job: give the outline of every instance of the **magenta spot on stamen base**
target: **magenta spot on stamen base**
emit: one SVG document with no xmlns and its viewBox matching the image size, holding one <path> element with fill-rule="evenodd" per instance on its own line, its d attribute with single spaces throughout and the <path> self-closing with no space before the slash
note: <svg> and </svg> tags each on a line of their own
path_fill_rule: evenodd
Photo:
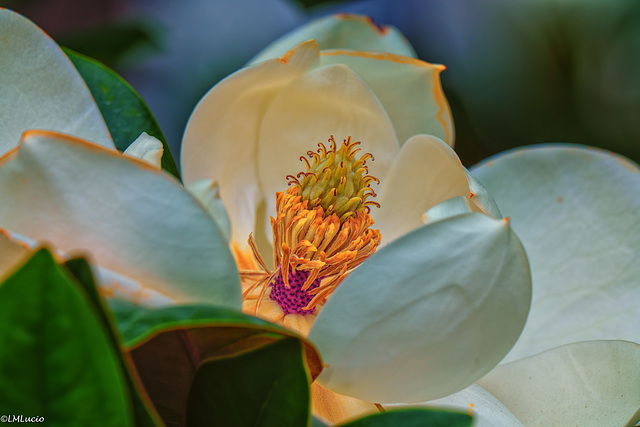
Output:
<svg viewBox="0 0 640 427">
<path fill-rule="evenodd" d="M 304 270 L 296 271 L 290 268 L 288 278 L 289 288 L 285 286 L 281 272 L 277 277 L 271 286 L 270 298 L 281 306 L 285 314 L 313 314 L 315 311 L 315 307 L 307 310 L 304 309 L 315 296 L 307 293 L 320 285 L 320 278 L 315 279 L 311 284 L 308 289 L 302 291 L 302 287 L 308 278 L 310 273 Z"/>
</svg>

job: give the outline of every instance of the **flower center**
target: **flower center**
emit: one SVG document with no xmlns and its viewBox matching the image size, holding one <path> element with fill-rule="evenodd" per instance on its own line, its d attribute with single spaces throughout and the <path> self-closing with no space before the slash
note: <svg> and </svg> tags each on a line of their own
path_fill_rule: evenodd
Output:
<svg viewBox="0 0 640 427">
<path fill-rule="evenodd" d="M 275 272 L 269 270 L 250 235 L 249 242 L 255 259 L 264 271 L 241 270 L 242 283 L 250 282 L 243 294 L 244 301 L 255 300 L 254 314 L 260 314 L 260 305 L 266 298 L 277 303 L 285 316 L 289 314 L 314 314 L 317 306 L 321 306 L 352 269 L 356 267 L 375 251 L 380 242 L 380 233 L 369 228 L 374 223 L 369 214 L 370 206 L 380 206 L 367 198 L 376 196 L 370 186 L 371 182 L 379 182 L 377 178 L 367 174 L 366 160 L 374 158 L 367 152 L 356 160 L 359 142 L 352 142 L 348 137 L 339 148 L 331 136 L 329 149 L 320 142 L 317 152 L 308 151 L 309 160 L 301 156 L 307 170 L 288 177 L 290 188 L 283 192 L 276 193 L 276 217 L 271 219 L 273 234 Z"/>
<path fill-rule="evenodd" d="M 349 137 L 338 150 L 333 135 L 329 140 L 330 146 L 329 150 L 322 142 L 318 144 L 319 148 L 317 152 L 308 151 L 307 155 L 312 161 L 311 165 L 303 155 L 299 158 L 305 163 L 307 171 L 298 173 L 297 176 L 288 175 L 289 185 L 295 185 L 302 200 L 308 201 L 308 208 L 314 208 L 320 206 L 326 214 L 336 214 L 342 222 L 348 217 L 369 209 L 369 205 L 380 206 L 375 202 L 365 200 L 369 197 L 375 197 L 375 193 L 370 187 L 370 183 L 374 181 L 379 184 L 379 179 L 367 174 L 368 170 L 365 164 L 367 159 L 375 160 L 370 153 L 366 153 L 358 159 L 354 157 L 360 149 L 356 148 L 361 142 L 351 142 Z"/>
<path fill-rule="evenodd" d="M 317 278 L 314 280 L 309 281 L 310 272 L 304 270 L 298 271 L 289 268 L 288 286 L 284 281 L 281 272 L 271 284 L 271 291 L 269 297 L 280 305 L 285 314 L 313 314 L 315 311 L 315 307 L 305 308 L 312 300 L 314 296 L 314 290 L 320 286 L 321 280 Z"/>
</svg>

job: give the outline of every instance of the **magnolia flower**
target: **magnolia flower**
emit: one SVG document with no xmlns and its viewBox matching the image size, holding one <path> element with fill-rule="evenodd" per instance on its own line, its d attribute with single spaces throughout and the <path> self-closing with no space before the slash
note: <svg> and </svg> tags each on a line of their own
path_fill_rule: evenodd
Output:
<svg viewBox="0 0 640 427">
<path fill-rule="evenodd" d="M 143 136 L 124 155 L 117 152 L 98 109 L 83 80 L 58 46 L 36 26 L 16 13 L 3 9 L 0 13 L 0 70 L 0 214 L 0 276 L 4 277 L 16 268 L 27 252 L 26 246 L 49 244 L 63 255 L 80 251 L 92 260 L 95 273 L 101 281 L 103 295 L 125 297 L 140 303 L 161 304 L 181 302 L 209 302 L 224 306 L 239 307 L 240 295 L 237 272 L 230 253 L 216 223 L 202 204 L 196 200 L 172 177 L 160 171 L 159 164 L 161 145 L 151 137 Z"/>
<path fill-rule="evenodd" d="M 530 301 L 530 278 L 527 260 L 520 243 L 487 194 L 466 171 L 449 145 L 434 134 L 452 143 L 451 118 L 437 78 L 442 67 L 394 54 L 351 51 L 319 51 L 316 41 L 304 42 L 283 56 L 241 70 L 216 85 L 197 106 L 185 131 L 181 165 L 185 181 L 216 180 L 231 223 L 231 240 L 244 283 L 244 310 L 306 334 L 318 347 L 326 365 L 314 389 L 314 411 L 334 422 L 359 411 L 378 410 L 372 402 L 420 401 L 441 397 L 463 389 L 494 367 L 512 346 L 523 327 Z M 451 197 L 460 203 L 442 210 L 428 210 Z M 459 209 L 463 204 L 469 213 L 446 219 L 448 209 Z M 375 39 L 388 32 L 364 23 Z M 364 400 L 346 398 L 330 391 Z"/>
<path fill-rule="evenodd" d="M 463 167 L 447 143 L 452 144 L 451 119 L 436 76 L 443 68 L 397 54 L 348 49 L 363 44 L 371 51 L 406 46 L 394 30 L 378 27 L 363 18 L 342 15 L 315 23 L 275 43 L 252 64 L 219 83 L 199 102 L 188 124 L 183 142 L 182 168 L 185 181 L 218 182 L 231 224 L 231 242 L 243 279 L 243 309 L 307 335 L 318 347 L 327 365 L 314 386 L 313 411 L 334 423 L 362 412 L 379 410 L 379 403 L 422 401 L 452 395 L 444 400 L 427 403 L 472 409 L 477 423 L 490 425 L 559 424 L 581 420 L 597 424 L 606 419 L 620 426 L 638 417 L 638 346 L 634 343 L 593 341 L 569 345 L 499 367 L 465 390 L 495 365 L 518 337 L 529 307 L 529 275 L 527 261 L 517 238 L 487 192 Z M 495 179 L 520 184 L 523 190 L 509 193 L 512 200 L 524 201 L 514 212 L 521 227 L 530 227 L 529 235 L 541 232 L 535 220 L 524 222 L 522 212 L 546 197 L 517 177 L 519 170 L 530 171 L 524 159 L 516 169 L 498 168 Z M 560 328 L 551 346 L 525 340 L 513 352 L 515 359 L 571 342 L 575 336 Z M 637 333 L 615 321 L 600 334 L 574 334 L 579 340 L 638 339 Z M 545 303 L 534 305 L 534 318 L 544 318 L 549 309 Z M 561 321 L 575 325 L 578 318 L 574 311 Z M 554 241 L 549 253 L 568 247 L 561 241 Z M 573 159 L 584 156 L 584 149 L 575 149 L 567 156 Z M 619 290 L 638 295 L 625 280 Z M 538 263 L 539 271 L 554 270 L 549 263 Z M 562 259 L 574 268 L 582 258 Z M 606 154 L 595 162 L 612 166 Z M 607 368 L 584 377 L 600 363 Z M 636 243 L 624 252 L 638 256 Z M 547 403 L 541 410 L 531 395 Z M 637 192 L 639 186 L 626 183 L 624 188 Z M 325 43 L 341 49 L 318 50 Z M 566 176 L 583 176 L 571 167 Z M 290 51 L 282 50 L 295 42 L 303 42 Z M 550 306 L 561 306 L 556 296 Z M 542 177 L 553 163 L 546 162 Z M 531 215 L 540 215 L 543 203 Z M 536 157 L 527 150 L 522 158 Z M 319 34 L 318 41 L 303 41 Z"/>
</svg>

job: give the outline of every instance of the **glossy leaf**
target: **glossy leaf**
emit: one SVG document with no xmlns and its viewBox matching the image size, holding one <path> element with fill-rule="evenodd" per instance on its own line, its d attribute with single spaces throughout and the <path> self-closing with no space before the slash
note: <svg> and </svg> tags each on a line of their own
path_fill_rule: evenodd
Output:
<svg viewBox="0 0 640 427">
<path fill-rule="evenodd" d="M 368 416 L 341 425 L 341 427 L 395 427 L 399 426 L 406 427 L 471 427 L 472 418 L 467 414 L 435 410 L 407 409 L 405 410 L 396 410 Z"/>
<path fill-rule="evenodd" d="M 126 382 L 120 365 L 118 352 L 114 349 L 107 331 L 86 297 L 64 270 L 56 264 L 50 253 L 42 248 L 21 268 L 0 285 L 0 347 L 4 349 L 0 354 L 0 414 L 22 414 L 26 416 L 44 416 L 46 424 L 59 425 L 94 425 L 99 421 L 100 425 L 117 427 L 132 425 Z"/>
<path fill-rule="evenodd" d="M 114 331 L 114 325 L 110 314 L 108 314 L 97 290 L 91 270 L 90 266 L 86 260 L 82 258 L 75 258 L 65 262 L 65 266 L 85 292 L 89 302 L 100 320 L 110 340 L 110 344 L 115 351 L 120 353 L 120 338 Z M 137 427 L 161 425 L 161 421 L 159 416 L 145 392 L 144 387 L 137 376 L 131 360 L 128 354 L 124 354 L 120 359 L 122 369 L 125 374 L 125 379 L 132 401 L 131 401 L 135 423 Z"/>
<path fill-rule="evenodd" d="M 179 179 L 180 176 L 163 134 L 159 126 L 145 102 L 126 81 L 112 70 L 100 63 L 90 58 L 65 48 L 65 52 L 73 63 L 90 89 L 110 132 L 117 149 L 122 152 L 144 132 L 159 139 L 163 143 L 164 151 L 162 158 L 162 168 Z"/>
<path fill-rule="evenodd" d="M 301 426 L 308 425 L 310 418 L 310 383 L 304 364 L 302 343 L 294 338 L 286 338 L 232 357 L 215 358 L 204 363 L 197 370 L 189 396 L 187 410 L 187 421 L 188 425 L 229 426 Z"/>
<path fill-rule="evenodd" d="M 315 378 L 320 372 L 322 364 L 318 354 L 313 346 L 290 331 L 267 322 L 235 311 L 206 305 L 173 306 L 157 309 L 141 307 L 120 300 L 112 300 L 111 304 L 124 338 L 125 346 L 129 348 L 139 374 L 154 404 L 165 422 L 170 425 L 185 425 L 188 398 L 192 382 L 200 365 L 211 359 L 232 358 L 290 338 L 302 341 L 306 363 L 310 378 Z M 237 370 L 236 375 L 243 374 Z"/>
</svg>

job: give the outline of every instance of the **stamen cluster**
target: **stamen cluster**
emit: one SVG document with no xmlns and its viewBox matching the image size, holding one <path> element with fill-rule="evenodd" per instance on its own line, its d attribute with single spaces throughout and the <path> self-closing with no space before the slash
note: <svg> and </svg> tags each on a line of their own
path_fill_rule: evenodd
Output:
<svg viewBox="0 0 640 427">
<path fill-rule="evenodd" d="M 307 167 L 307 172 L 301 172 L 297 177 L 289 176 L 291 186 L 287 191 L 276 193 L 277 216 L 271 219 L 273 234 L 275 271 L 269 270 L 250 236 L 249 242 L 256 260 L 265 272 L 257 278 L 255 272 L 244 272 L 244 278 L 254 277 L 259 279 L 246 289 L 243 296 L 246 300 L 252 293 L 259 291 L 255 308 L 256 315 L 260 302 L 266 295 L 282 307 L 284 314 L 312 314 L 318 304 L 322 304 L 344 279 L 350 270 L 356 267 L 375 251 L 380 242 L 380 231 L 370 229 L 374 222 L 369 215 L 369 206 L 379 204 L 365 199 L 376 196 L 369 184 L 378 179 L 367 174 L 365 159 L 374 159 L 369 153 L 356 160 L 355 155 L 359 149 L 354 149 L 360 142 L 351 143 L 348 138 L 338 150 L 332 136 L 329 151 L 322 143 L 317 153 L 309 154 L 312 164 L 302 157 Z"/>
<path fill-rule="evenodd" d="M 367 159 L 375 160 L 370 153 L 364 154 L 359 160 L 354 157 L 361 148 L 356 148 L 361 142 L 351 142 L 350 137 L 346 139 L 338 150 L 334 139 L 332 135 L 328 141 L 330 145 L 329 150 L 323 143 L 319 143 L 317 152 L 308 151 L 307 155 L 312 163 L 303 156 L 299 158 L 305 163 L 307 171 L 298 173 L 297 176 L 288 175 L 289 185 L 295 185 L 301 198 L 309 202 L 309 208 L 321 206 L 326 214 L 336 213 L 342 223 L 346 217 L 353 215 L 366 209 L 368 213 L 370 204 L 379 207 L 377 202 L 367 200 L 368 197 L 376 197 L 375 192 L 370 187 L 371 182 L 379 183 L 378 179 L 368 174 L 366 163 Z"/>
</svg>

